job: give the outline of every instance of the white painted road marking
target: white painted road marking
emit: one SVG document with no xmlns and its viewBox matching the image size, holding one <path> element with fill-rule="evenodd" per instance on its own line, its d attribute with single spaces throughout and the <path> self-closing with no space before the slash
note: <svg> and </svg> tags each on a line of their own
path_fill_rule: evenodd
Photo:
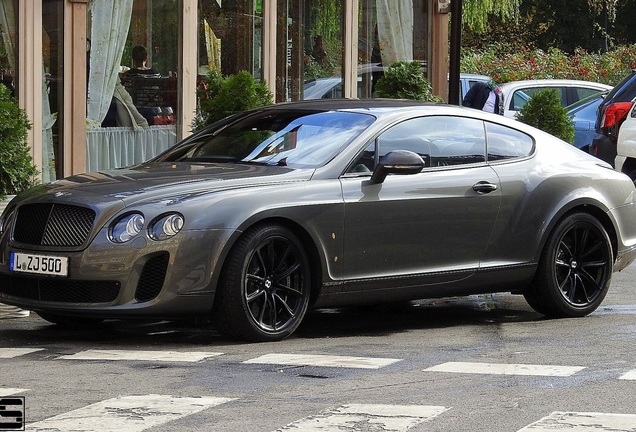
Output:
<svg viewBox="0 0 636 432">
<path fill-rule="evenodd" d="M 560 412 L 554 412 L 549 416 L 545 417 L 539 421 L 522 428 L 518 432 L 530 431 L 533 432 L 552 432 L 561 430 L 571 432 L 592 432 L 596 431 L 629 432 L 636 430 L 636 415 L 624 414 L 598 413 Z"/>
<path fill-rule="evenodd" d="M 415 426 L 438 416 L 451 408 L 442 406 L 391 405 L 352 404 L 324 411 L 317 415 L 307 417 L 275 431 L 277 432 L 290 431 L 315 432 L 336 432 L 346 430 L 356 431 L 363 430 L 381 430 L 385 432 L 404 432 Z"/>
<path fill-rule="evenodd" d="M 212 357 L 221 355 L 224 353 L 208 352 L 185 352 L 163 351 L 106 350 L 87 350 L 71 355 L 67 355 L 59 357 L 60 359 L 71 360 L 98 360 L 155 361 L 182 362 L 197 362 Z"/>
<path fill-rule="evenodd" d="M 0 388 L 0 397 L 10 396 L 28 391 L 30 389 L 12 388 Z"/>
<path fill-rule="evenodd" d="M 636 370 L 631 370 L 619 377 L 619 379 L 626 380 L 636 380 Z"/>
<path fill-rule="evenodd" d="M 35 352 L 45 350 L 42 348 L 0 348 L 0 359 L 4 359 L 13 358 Z"/>
<path fill-rule="evenodd" d="M 551 376 L 556 376 L 565 377 L 570 376 L 586 368 L 585 367 L 569 366 L 540 365 L 520 364 L 473 363 L 469 362 L 449 362 L 425 369 L 424 371 L 482 374 L 511 375 Z"/>
<path fill-rule="evenodd" d="M 395 363 L 401 359 L 377 358 L 357 357 L 318 355 L 277 354 L 268 354 L 256 358 L 245 361 L 242 363 L 261 364 L 294 365 L 297 366 L 318 366 L 331 367 L 352 368 L 377 369 Z"/>
<path fill-rule="evenodd" d="M 175 397 L 163 395 L 145 395 L 143 396 L 124 396 L 106 400 L 31 424 L 27 424 L 26 429 L 31 432 L 64 432 L 68 431 L 81 432 L 91 432 L 95 431 L 104 432 L 139 432 L 204 410 L 208 408 L 234 400 L 229 398 L 209 397 Z"/>
</svg>

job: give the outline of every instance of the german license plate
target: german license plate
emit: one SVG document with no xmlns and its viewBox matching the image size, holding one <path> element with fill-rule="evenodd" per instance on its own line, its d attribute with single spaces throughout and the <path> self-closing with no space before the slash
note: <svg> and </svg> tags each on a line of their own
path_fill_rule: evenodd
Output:
<svg viewBox="0 0 636 432">
<path fill-rule="evenodd" d="M 21 272 L 62 276 L 68 276 L 68 257 L 28 254 L 15 252 L 11 252 L 10 257 L 10 270 L 17 272 Z"/>
</svg>

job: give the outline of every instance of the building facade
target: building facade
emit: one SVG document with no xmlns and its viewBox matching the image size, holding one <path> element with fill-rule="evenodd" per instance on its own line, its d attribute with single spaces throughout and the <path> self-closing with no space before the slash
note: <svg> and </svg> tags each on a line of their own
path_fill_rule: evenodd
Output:
<svg viewBox="0 0 636 432">
<path fill-rule="evenodd" d="M 148 159 L 191 133 L 197 105 L 197 86 L 202 84 L 201 77 L 214 68 L 226 75 L 245 70 L 266 83 L 278 102 L 331 97 L 361 98 L 374 97 L 373 86 L 385 66 L 396 60 L 421 61 L 436 94 L 445 97 L 447 93 L 448 16 L 438 0 L 0 0 L 0 71 L 3 83 L 12 89 L 32 123 L 28 144 L 44 182 L 87 171 L 125 166 Z"/>
</svg>

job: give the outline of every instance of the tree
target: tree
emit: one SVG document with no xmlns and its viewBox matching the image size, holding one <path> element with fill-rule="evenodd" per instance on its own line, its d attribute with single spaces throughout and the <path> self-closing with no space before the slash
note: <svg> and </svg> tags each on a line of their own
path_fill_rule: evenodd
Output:
<svg viewBox="0 0 636 432">
<path fill-rule="evenodd" d="M 478 33 L 482 33 L 489 28 L 488 24 L 489 18 L 493 16 L 499 18 L 503 21 L 511 20 L 516 21 L 518 14 L 521 0 L 463 0 L 462 21 L 468 28 Z"/>
<path fill-rule="evenodd" d="M 487 8 L 479 9 L 481 0 L 464 0 L 466 12 L 463 23 L 468 24 L 475 20 L 474 14 L 483 25 L 465 25 L 465 29 L 462 33 L 462 46 L 466 48 L 479 49 L 495 44 L 505 44 L 509 51 L 516 49 L 540 49 L 547 51 L 554 47 L 571 54 L 579 47 L 589 52 L 607 51 L 612 46 L 636 42 L 636 28 L 633 24 L 633 17 L 636 12 L 636 0 L 519 0 L 517 13 L 513 19 L 508 18 L 509 14 L 498 14 L 491 12 L 484 18 Z M 474 12 L 470 8 L 477 8 Z"/>
<path fill-rule="evenodd" d="M 562 105 L 558 92 L 554 89 L 547 88 L 534 94 L 526 104 L 521 109 L 517 115 L 517 120 L 542 130 L 555 136 L 571 144 L 574 138 L 574 128 L 573 123 L 566 110 Z"/>
</svg>

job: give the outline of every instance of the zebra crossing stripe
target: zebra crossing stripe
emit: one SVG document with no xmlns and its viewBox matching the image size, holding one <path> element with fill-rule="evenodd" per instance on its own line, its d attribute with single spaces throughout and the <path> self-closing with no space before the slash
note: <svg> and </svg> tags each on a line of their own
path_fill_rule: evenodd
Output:
<svg viewBox="0 0 636 432">
<path fill-rule="evenodd" d="M 469 362 L 448 362 L 438 365 L 423 370 L 426 371 L 481 374 L 510 375 L 552 376 L 563 377 L 570 376 L 586 368 L 585 367 L 569 366 L 542 365 L 520 364 L 473 363 Z"/>
<path fill-rule="evenodd" d="M 392 405 L 352 404 L 324 411 L 316 415 L 307 417 L 276 430 L 276 432 L 291 431 L 316 432 L 336 432 L 346 430 L 380 430 L 384 432 L 404 432 L 417 425 L 438 416 L 451 408 L 442 406 Z"/>
<path fill-rule="evenodd" d="M 164 351 L 146 351 L 124 350 L 87 350 L 75 354 L 62 356 L 58 358 L 68 360 L 98 360 L 155 361 L 180 362 L 198 362 L 216 356 L 222 355 L 224 353 L 210 352 L 186 352 Z"/>
<path fill-rule="evenodd" d="M 28 389 L 14 388 L 0 388 L 0 397 L 10 396 L 28 391 Z"/>
<path fill-rule="evenodd" d="M 630 432 L 636 430 L 636 415 L 626 414 L 599 413 L 591 412 L 554 412 L 548 416 L 519 430 L 518 432 L 553 432 L 556 430 L 566 430 L 569 432 L 591 432 L 595 431 Z"/>
<path fill-rule="evenodd" d="M 344 368 L 378 369 L 397 362 L 401 359 L 379 358 L 355 357 L 340 356 L 318 355 L 286 354 L 268 354 L 256 358 L 245 361 L 242 363 L 255 364 L 269 364 L 284 365 L 307 366 L 339 367 Z"/>
<path fill-rule="evenodd" d="M 624 380 L 636 380 L 636 370 L 632 370 L 622 375 L 619 379 Z"/>
<path fill-rule="evenodd" d="M 0 359 L 4 359 L 13 358 L 35 352 L 45 350 L 42 348 L 0 348 Z"/>
<path fill-rule="evenodd" d="M 142 396 L 124 396 L 106 400 L 34 423 L 26 425 L 29 432 L 61 432 L 65 431 L 84 432 L 98 431 L 103 432 L 139 432 L 204 410 L 233 400 L 229 398 L 209 397 L 175 397 L 163 395 L 146 395 Z"/>
</svg>

